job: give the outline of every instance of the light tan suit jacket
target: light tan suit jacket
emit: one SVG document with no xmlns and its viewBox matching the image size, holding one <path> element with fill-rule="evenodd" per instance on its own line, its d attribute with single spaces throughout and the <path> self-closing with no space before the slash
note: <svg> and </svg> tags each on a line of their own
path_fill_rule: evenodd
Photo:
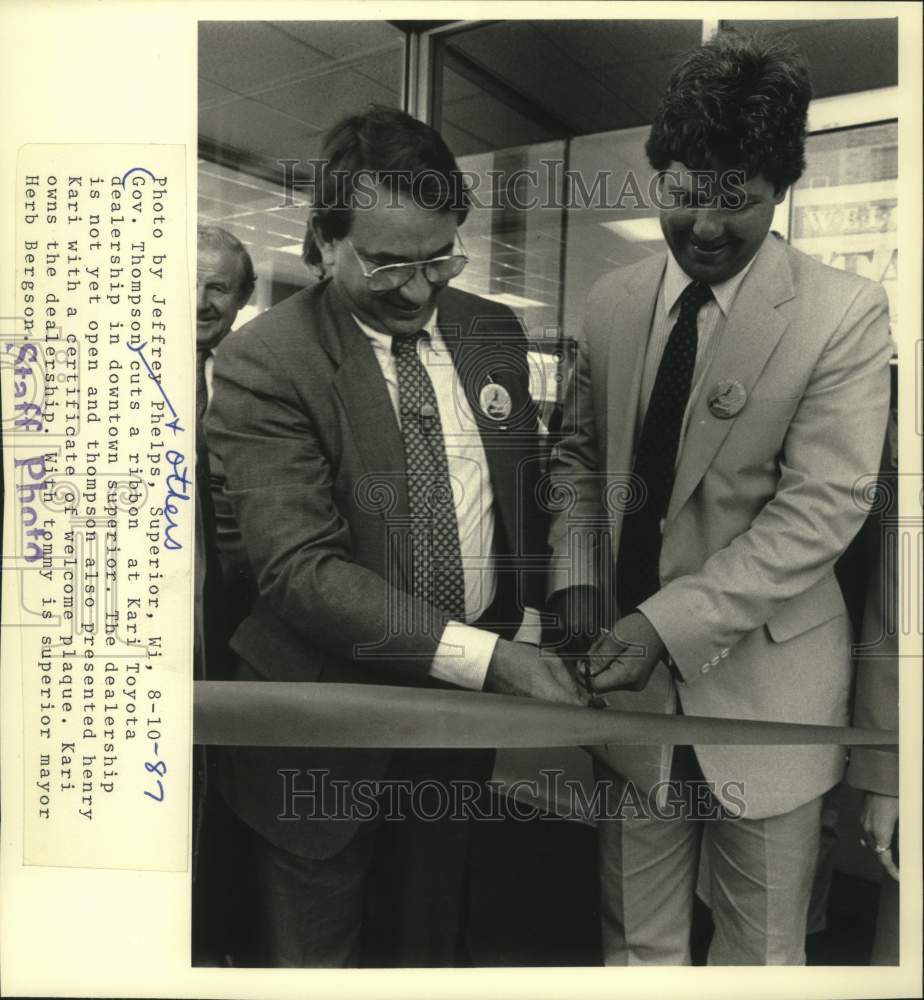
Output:
<svg viewBox="0 0 924 1000">
<path fill-rule="evenodd" d="M 885 292 L 873 282 L 822 265 L 769 235 L 736 296 L 698 398 L 693 401 L 667 516 L 660 565 L 661 590 L 640 606 L 662 638 L 684 681 L 675 684 L 666 665 L 658 664 L 644 692 L 612 694 L 611 707 L 672 713 L 678 695 L 685 714 L 840 725 L 847 723 L 851 676 L 849 621 L 832 567 L 866 519 L 869 499 L 857 485 L 878 469 L 889 402 L 888 365 L 892 351 Z M 564 437 L 554 456 L 552 474 L 559 494 L 570 493 L 573 502 L 555 516 L 550 534 L 553 552 L 550 592 L 581 583 L 605 587 L 613 620 L 627 612 L 611 585 L 626 501 L 633 502 L 631 477 L 641 377 L 656 298 L 660 291 L 665 258 L 659 254 L 601 279 L 590 294 L 576 368 L 565 406 Z M 823 792 L 841 779 L 846 755 L 843 747 L 746 747 L 696 746 L 703 772 L 721 799 L 744 798 L 750 818 L 783 814 Z M 667 779 L 672 747 L 609 748 L 609 760 L 646 790 Z M 739 381 L 748 394 L 744 408 L 729 420 L 712 415 L 707 402 L 709 390 L 723 380 Z"/>
</svg>

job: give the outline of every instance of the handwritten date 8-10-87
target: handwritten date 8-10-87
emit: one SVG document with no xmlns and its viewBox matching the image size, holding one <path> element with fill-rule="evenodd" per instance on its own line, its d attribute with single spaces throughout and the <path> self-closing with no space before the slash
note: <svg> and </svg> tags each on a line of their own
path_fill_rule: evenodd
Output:
<svg viewBox="0 0 924 1000">
<path fill-rule="evenodd" d="M 161 737 L 161 732 L 156 726 L 162 724 L 161 717 L 147 719 L 148 727 L 147 736 L 151 743 L 151 748 L 155 761 L 145 761 L 144 766 L 146 772 L 151 775 L 157 786 L 156 792 L 145 789 L 144 795 L 158 802 L 164 801 L 165 793 L 163 779 L 167 772 L 167 764 L 159 758 L 159 744 Z M 157 709 L 157 702 L 162 695 L 159 689 L 148 689 L 148 696 L 152 715 Z"/>
</svg>

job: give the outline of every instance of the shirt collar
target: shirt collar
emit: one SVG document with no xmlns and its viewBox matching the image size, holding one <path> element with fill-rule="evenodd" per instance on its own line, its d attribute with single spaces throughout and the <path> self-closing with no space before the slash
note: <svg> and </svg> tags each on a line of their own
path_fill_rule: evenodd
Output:
<svg viewBox="0 0 924 1000">
<path fill-rule="evenodd" d="M 693 279 L 684 272 L 671 253 L 668 253 L 668 257 L 663 286 L 665 312 L 669 314 L 676 306 L 680 296 Z M 714 298 L 722 312 L 723 316 L 727 317 L 740 287 L 760 252 L 760 248 L 743 269 L 725 281 L 710 286 Z"/>
<path fill-rule="evenodd" d="M 361 330 L 371 342 L 374 349 L 385 352 L 390 353 L 393 339 L 392 335 L 375 329 L 367 324 L 356 315 L 351 313 L 353 318 Z M 429 335 L 432 348 L 437 351 L 442 350 L 445 346 L 437 327 L 437 312 L 435 309 L 427 321 L 421 328 Z"/>
</svg>

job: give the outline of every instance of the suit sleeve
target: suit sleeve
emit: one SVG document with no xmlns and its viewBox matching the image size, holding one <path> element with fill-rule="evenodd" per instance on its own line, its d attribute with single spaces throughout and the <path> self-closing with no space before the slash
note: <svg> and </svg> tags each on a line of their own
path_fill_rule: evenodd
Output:
<svg viewBox="0 0 924 1000">
<path fill-rule="evenodd" d="M 787 431 L 779 461 L 779 479 L 775 493 L 745 531 L 724 548 L 714 553 L 698 572 L 673 579 L 640 606 L 658 632 L 687 682 L 700 678 L 700 664 L 725 656 L 734 644 L 770 619 L 783 603 L 804 592 L 832 571 L 833 565 L 860 528 L 870 509 L 855 486 L 879 466 L 889 401 L 888 363 L 892 353 L 886 294 L 881 287 L 864 281 L 848 306 L 817 363 Z"/>
<path fill-rule="evenodd" d="M 577 339 L 573 367 L 564 400 L 561 439 L 553 449 L 550 470 L 549 506 L 551 510 L 549 538 L 551 557 L 548 591 L 549 596 L 572 587 L 599 585 L 597 549 L 600 528 L 604 526 L 602 500 L 603 475 L 598 472 L 599 459 L 591 374 L 590 344 L 588 334 L 597 310 L 597 297 L 592 292 L 583 329 Z"/>
<path fill-rule="evenodd" d="M 214 375 L 215 390 L 208 421 L 209 446 L 219 455 L 226 479 L 226 487 L 260 592 L 278 616 L 311 643 L 339 657 L 353 658 L 357 647 L 374 647 L 377 655 L 368 663 L 426 677 L 447 620 L 441 611 L 392 586 L 378 574 L 352 561 L 350 529 L 335 505 L 330 457 L 324 453 L 313 419 L 300 398 L 286 365 L 257 331 L 229 337 L 216 359 Z"/>
<path fill-rule="evenodd" d="M 854 703 L 853 725 L 863 728 L 899 729 L 898 695 L 898 595 L 897 591 L 898 537 L 894 527 L 898 512 L 895 442 L 897 431 L 893 412 L 885 451 L 880 486 L 885 502 L 870 516 L 863 529 L 863 547 L 869 571 L 859 648 Z M 869 746 L 852 748 L 846 778 L 851 786 L 881 794 L 898 796 L 898 748 Z"/>
</svg>

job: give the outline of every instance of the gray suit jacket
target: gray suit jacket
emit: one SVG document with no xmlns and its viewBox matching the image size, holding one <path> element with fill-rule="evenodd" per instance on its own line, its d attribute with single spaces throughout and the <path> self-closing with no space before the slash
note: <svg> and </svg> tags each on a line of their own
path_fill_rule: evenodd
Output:
<svg viewBox="0 0 924 1000">
<path fill-rule="evenodd" d="M 644 691 L 609 696 L 617 709 L 672 712 L 678 695 L 686 714 L 828 724 L 846 724 L 851 678 L 848 619 L 833 567 L 865 519 L 870 501 L 855 485 L 878 469 L 889 399 L 888 364 L 891 353 L 885 290 L 870 281 L 824 266 L 769 236 L 741 286 L 705 377 L 704 390 L 692 407 L 665 524 L 660 566 L 661 590 L 640 606 L 662 637 L 684 681 L 676 685 L 666 667 L 659 664 Z M 565 437 L 553 458 L 552 478 L 574 493 L 574 504 L 553 518 L 551 592 L 573 584 L 607 586 L 619 540 L 632 468 L 640 383 L 651 320 L 666 260 L 660 254 L 602 278 L 591 292 L 576 371 L 566 405 Z M 722 799 L 724 782 L 740 782 L 749 817 L 786 813 L 838 782 L 846 758 L 843 747 L 696 747 L 701 766 Z M 672 747 L 609 748 L 609 760 L 647 789 L 667 778 Z M 713 416 L 707 404 L 708 389 L 725 380 L 738 380 L 747 392 L 746 406 L 730 420 Z M 607 595 L 613 621 L 624 611 L 613 588 Z"/>
<path fill-rule="evenodd" d="M 448 616 L 408 593 L 408 546 L 400 542 L 408 511 L 402 438 L 383 377 L 369 341 L 356 324 L 333 283 L 326 282 L 296 294 L 229 336 L 215 360 L 213 397 L 208 418 L 209 445 L 218 458 L 260 596 L 230 641 L 239 658 L 236 677 L 249 680 L 322 681 L 435 686 L 428 672 Z M 546 562 L 546 522 L 535 500 L 540 458 L 536 408 L 529 395 L 526 341 L 521 325 L 508 308 L 450 288 L 439 297 L 438 322 L 481 432 L 494 492 L 498 594 L 488 617 L 493 630 L 511 637 L 520 623 L 524 606 L 541 606 Z M 384 751 L 293 750 L 240 750 L 233 753 L 224 791 L 237 812 L 265 837 L 296 853 L 314 857 L 331 856 L 349 840 L 357 826 L 352 821 L 278 822 L 282 810 L 280 768 L 327 769 L 335 780 L 376 779 L 384 772 L 390 754 Z M 482 414 L 478 393 L 490 380 L 505 385 L 512 398 L 511 418 L 499 423 Z"/>
</svg>

